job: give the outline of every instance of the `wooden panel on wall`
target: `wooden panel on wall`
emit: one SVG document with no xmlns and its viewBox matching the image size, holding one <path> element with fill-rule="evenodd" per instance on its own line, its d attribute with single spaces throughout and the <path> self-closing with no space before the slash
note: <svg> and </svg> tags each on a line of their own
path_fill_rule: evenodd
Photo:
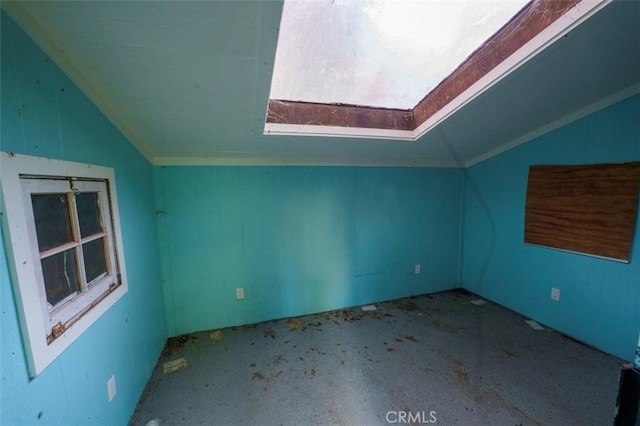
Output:
<svg viewBox="0 0 640 426">
<path fill-rule="evenodd" d="M 629 261 L 636 217 L 640 177 L 640 162 L 618 164 L 605 164 L 570 166 L 531 166 L 529 172 L 525 214 L 525 242 L 627 262 Z"/>
</svg>

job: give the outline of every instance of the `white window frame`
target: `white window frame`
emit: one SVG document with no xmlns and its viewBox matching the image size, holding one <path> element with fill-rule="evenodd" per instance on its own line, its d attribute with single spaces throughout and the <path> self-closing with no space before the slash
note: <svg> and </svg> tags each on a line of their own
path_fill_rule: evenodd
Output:
<svg viewBox="0 0 640 426">
<path fill-rule="evenodd" d="M 40 373 L 128 291 L 116 192 L 115 174 L 112 168 L 1 152 L 0 168 L 5 246 L 9 257 L 14 290 L 31 377 L 35 377 Z M 52 310 L 47 301 L 31 199 L 31 193 L 66 193 L 73 204 L 74 192 L 98 192 L 99 196 L 102 226 L 106 242 L 107 272 L 88 283 L 80 271 L 78 277 L 83 291 L 60 302 Z M 78 258 L 82 259 L 81 246 L 76 251 Z M 86 239 L 72 244 L 87 243 Z M 77 223 L 71 223 L 75 227 L 77 235 Z M 81 272 L 85 267 L 79 266 Z"/>
</svg>

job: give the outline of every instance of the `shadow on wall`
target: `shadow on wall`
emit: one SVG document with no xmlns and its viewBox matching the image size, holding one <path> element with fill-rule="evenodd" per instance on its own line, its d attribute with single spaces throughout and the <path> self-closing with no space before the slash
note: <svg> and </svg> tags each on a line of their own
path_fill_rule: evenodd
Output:
<svg viewBox="0 0 640 426">
<path fill-rule="evenodd" d="M 272 251 L 277 264 L 276 281 L 272 285 L 279 287 L 281 296 L 278 301 L 281 305 L 279 312 L 295 315 L 311 312 L 318 312 L 348 305 L 354 301 L 349 266 L 351 262 L 349 244 L 347 233 L 347 219 L 343 213 L 343 208 L 334 193 L 326 189 L 289 196 L 280 208 L 280 216 L 272 236 Z"/>
</svg>

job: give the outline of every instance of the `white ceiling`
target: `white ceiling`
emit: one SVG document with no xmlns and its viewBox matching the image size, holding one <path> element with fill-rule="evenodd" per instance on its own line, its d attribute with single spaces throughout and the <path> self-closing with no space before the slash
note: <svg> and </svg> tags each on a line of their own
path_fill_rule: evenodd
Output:
<svg viewBox="0 0 640 426">
<path fill-rule="evenodd" d="M 148 159 L 156 164 L 246 164 L 468 166 L 561 125 L 640 91 L 640 1 L 614 1 L 440 123 L 415 142 L 374 139 L 263 135 L 264 124 L 282 7 L 282 2 L 268 1 L 201 1 L 195 2 L 143 1 L 139 2 L 89 1 L 2 2 L 2 6 L 43 48 L 84 92 Z"/>
</svg>

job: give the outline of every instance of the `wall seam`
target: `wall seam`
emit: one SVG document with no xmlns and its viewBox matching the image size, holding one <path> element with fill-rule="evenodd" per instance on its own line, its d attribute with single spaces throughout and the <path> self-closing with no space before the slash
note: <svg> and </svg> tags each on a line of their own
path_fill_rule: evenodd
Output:
<svg viewBox="0 0 640 426">
<path fill-rule="evenodd" d="M 466 204 L 466 191 L 467 169 L 462 169 L 462 173 L 460 194 L 459 215 L 458 255 L 457 288 L 464 288 L 463 276 L 464 272 L 465 240 Z"/>
</svg>

